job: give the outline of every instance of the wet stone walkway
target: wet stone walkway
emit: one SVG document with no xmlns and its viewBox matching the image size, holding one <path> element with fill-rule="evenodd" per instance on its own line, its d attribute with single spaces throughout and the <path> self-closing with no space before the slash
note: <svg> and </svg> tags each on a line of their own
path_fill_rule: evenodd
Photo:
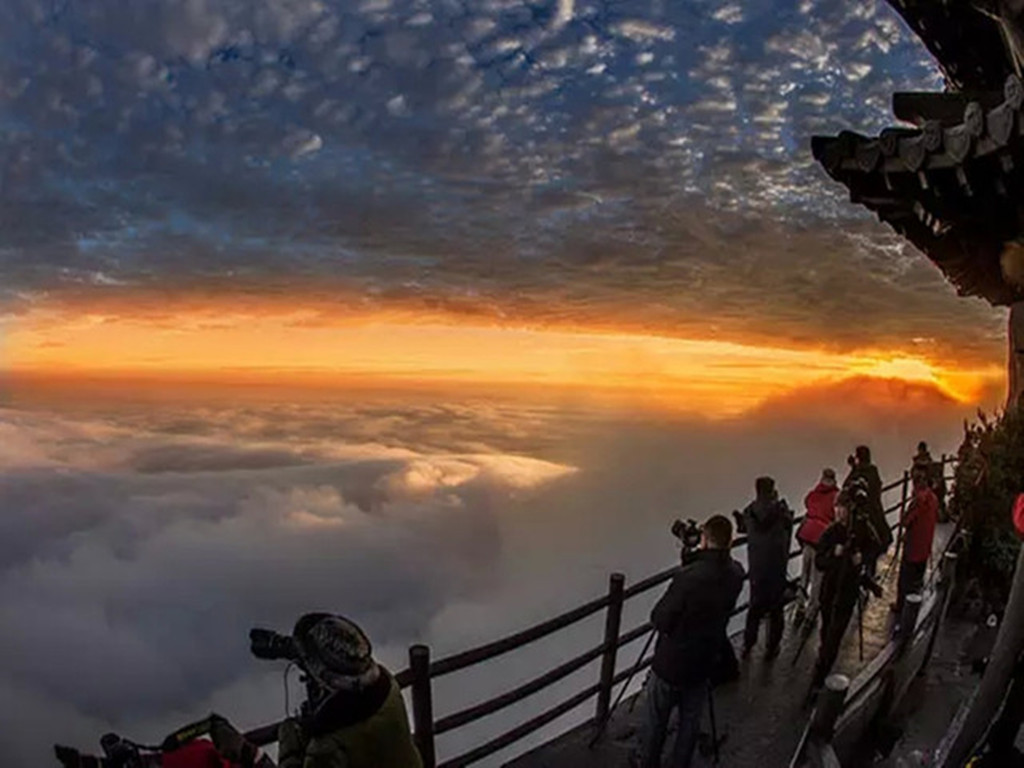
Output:
<svg viewBox="0 0 1024 768">
<path fill-rule="evenodd" d="M 763 638 L 747 660 L 741 660 L 740 680 L 715 689 L 714 704 L 719 736 L 726 738 L 721 746 L 719 766 L 726 768 L 786 768 L 797 746 L 810 713 L 803 705 L 817 653 L 818 635 L 816 629 L 794 666 L 792 662 L 802 634 L 791 626 L 787 610 L 787 626 L 779 657 L 770 661 L 764 659 Z M 630 755 L 638 750 L 643 731 L 644 703 L 641 698 L 630 714 L 631 699 L 624 699 L 613 715 L 605 736 L 590 749 L 588 744 L 593 735 L 593 726 L 584 725 L 507 763 L 507 768 L 573 768 L 580 766 L 599 768 L 625 768 L 630 765 Z M 865 610 L 863 624 L 863 658 L 861 662 L 855 615 L 846 634 L 840 656 L 833 670 L 853 678 L 888 642 L 892 626 L 892 615 L 888 606 L 895 600 L 897 568 L 893 567 L 884 585 L 886 594 L 880 599 L 871 598 Z M 935 550 L 941 552 L 952 531 L 952 524 L 942 524 L 936 531 Z M 697 753 L 693 765 L 697 767 L 713 765 L 712 758 Z M 701 730 L 709 731 L 708 712 L 705 706 Z M 887 572 L 887 559 L 879 562 L 879 578 Z M 666 747 L 667 756 L 674 737 L 672 725 Z M 740 636 L 733 636 L 734 645 L 739 649 Z"/>
</svg>

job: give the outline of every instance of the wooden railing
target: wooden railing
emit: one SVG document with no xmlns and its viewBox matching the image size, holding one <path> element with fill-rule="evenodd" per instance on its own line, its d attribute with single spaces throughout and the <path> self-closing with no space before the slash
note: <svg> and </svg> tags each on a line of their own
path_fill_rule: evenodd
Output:
<svg viewBox="0 0 1024 768">
<path fill-rule="evenodd" d="M 789 764 L 789 768 L 825 765 L 838 768 L 849 763 L 857 753 L 861 742 L 873 722 L 883 718 L 897 707 L 913 679 L 924 671 L 930 659 L 951 598 L 957 561 L 956 544 L 961 532 L 958 525 L 939 554 L 930 578 L 918 594 L 908 594 L 899 623 L 899 630 L 858 675 L 852 681 L 842 674 L 829 677 Z M 943 457 L 943 467 L 956 460 Z M 946 482 L 954 478 L 945 475 Z"/>
<path fill-rule="evenodd" d="M 653 653 L 626 669 L 617 671 L 617 650 L 648 634 L 653 627 L 646 621 L 622 634 L 621 621 L 624 603 L 670 580 L 680 567 L 673 565 L 626 588 L 624 574 L 611 573 L 607 594 L 538 624 L 487 644 L 432 661 L 429 646 L 418 644 L 409 648 L 409 667 L 395 675 L 400 687 L 411 689 L 414 737 L 426 768 L 454 768 L 469 765 L 513 744 L 595 697 L 594 722 L 602 723 L 608 715 L 614 688 L 632 675 L 649 667 L 653 659 Z M 493 698 L 435 719 L 432 680 L 485 662 L 563 630 L 605 610 L 605 628 L 602 642 L 558 666 Z M 437 763 L 435 737 L 489 716 L 547 688 L 598 659 L 601 660 L 599 677 L 595 683 L 505 732 L 462 754 Z M 883 495 L 899 489 L 901 499 L 884 510 L 887 515 L 903 509 L 907 502 L 910 480 L 909 472 L 904 472 L 902 478 L 883 487 Z M 253 730 L 245 735 L 249 740 L 261 745 L 276 741 L 277 724 Z M 746 536 L 737 536 L 733 543 L 733 549 L 746 546 Z M 749 602 L 736 605 L 732 617 L 746 612 Z M 788 555 L 791 560 L 801 555 L 798 547 Z M 805 517 L 801 515 L 794 519 L 794 529 Z M 897 530 L 898 521 L 890 526 Z"/>
</svg>

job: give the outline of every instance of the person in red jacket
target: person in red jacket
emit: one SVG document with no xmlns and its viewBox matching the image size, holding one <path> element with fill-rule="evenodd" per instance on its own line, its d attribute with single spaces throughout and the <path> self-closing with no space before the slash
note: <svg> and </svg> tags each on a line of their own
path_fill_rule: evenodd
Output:
<svg viewBox="0 0 1024 768">
<path fill-rule="evenodd" d="M 805 497 L 806 516 L 795 535 L 802 546 L 802 582 L 803 599 L 797 608 L 796 623 L 800 624 L 807 616 L 812 622 L 817 613 L 821 584 L 821 573 L 814 565 L 816 547 L 823 532 L 835 520 L 835 502 L 838 491 L 836 475 L 834 469 L 826 468 L 822 473 L 820 481 Z"/>
<path fill-rule="evenodd" d="M 915 467 L 912 472 L 913 488 L 913 498 L 906 508 L 901 521 L 904 531 L 904 543 L 899 575 L 897 599 L 895 606 L 897 621 L 902 614 L 903 605 L 908 594 L 919 592 L 922 588 L 928 561 L 931 555 L 934 535 L 938 514 L 938 500 L 930 485 L 928 471 L 922 467 Z"/>
</svg>

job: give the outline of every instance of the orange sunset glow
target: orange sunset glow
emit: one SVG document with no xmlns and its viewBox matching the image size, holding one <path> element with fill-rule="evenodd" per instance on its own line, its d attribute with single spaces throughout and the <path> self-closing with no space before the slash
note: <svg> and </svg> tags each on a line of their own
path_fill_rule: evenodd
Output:
<svg viewBox="0 0 1024 768">
<path fill-rule="evenodd" d="M 340 381 L 354 375 L 395 382 L 416 381 L 582 388 L 627 395 L 712 416 L 733 416 L 800 387 L 861 375 L 930 384 L 963 403 L 976 402 L 1003 377 L 1000 366 L 961 368 L 900 352 L 873 350 L 845 353 L 621 332 L 506 327 L 460 322 L 453 318 L 369 313 L 327 318 L 300 311 L 261 312 L 250 306 L 241 311 L 215 313 L 186 308 L 159 315 L 36 309 L 9 322 L 5 336 L 6 368 L 43 374 L 95 373 L 108 374 L 143 374 L 152 377 L 192 374 L 209 378 L 254 377 L 288 383 Z"/>
</svg>

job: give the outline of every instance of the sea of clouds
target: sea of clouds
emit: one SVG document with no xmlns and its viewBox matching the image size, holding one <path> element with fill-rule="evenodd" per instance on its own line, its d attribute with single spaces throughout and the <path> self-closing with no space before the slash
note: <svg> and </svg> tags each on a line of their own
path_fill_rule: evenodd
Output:
<svg viewBox="0 0 1024 768">
<path fill-rule="evenodd" d="M 961 411 L 943 398 L 900 385 L 905 396 L 859 409 L 821 395 L 781 402 L 734 422 L 708 422 L 695 417 L 571 404 L 425 397 L 154 401 L 127 399 L 17 403 L 0 408 L 0 707 L 0 752 L 9 766 L 49 765 L 54 741 L 95 751 L 99 735 L 111 729 L 147 743 L 213 710 L 246 729 L 280 718 L 286 710 L 281 666 L 255 660 L 248 652 L 248 628 L 262 625 L 285 631 L 307 610 L 331 610 L 353 617 L 371 634 L 379 659 L 394 671 L 406 666 L 408 644 L 426 641 L 439 656 L 486 642 L 603 593 L 611 570 L 637 579 L 671 564 L 678 555 L 667 527 L 675 516 L 705 517 L 745 505 L 757 474 L 772 474 L 796 508 L 826 463 L 840 469 L 853 444 L 870 441 L 886 474 L 896 476 L 922 437 L 941 450 L 955 448 Z M 435 714 L 442 715 L 502 691 L 600 642 L 602 618 L 598 617 L 488 666 L 437 680 Z M 596 680 L 593 665 L 541 696 L 439 740 L 442 755 L 457 754 Z M 528 745 L 589 715 L 590 704 L 527 741 Z M 627 627 L 642 620 L 654 594 L 627 611 Z M 289 703 L 294 708 L 301 692 L 293 675 Z"/>
</svg>

